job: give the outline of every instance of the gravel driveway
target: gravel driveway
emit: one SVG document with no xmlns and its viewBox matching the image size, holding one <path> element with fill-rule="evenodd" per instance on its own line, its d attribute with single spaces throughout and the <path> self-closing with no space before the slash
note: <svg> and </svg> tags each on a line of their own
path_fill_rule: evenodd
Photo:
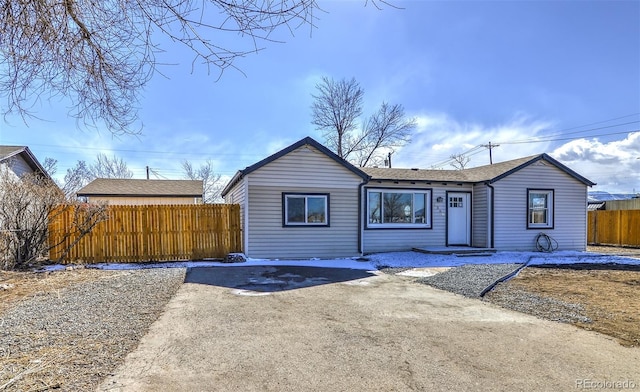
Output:
<svg viewBox="0 0 640 392">
<path fill-rule="evenodd" d="M 510 311 L 487 303 L 438 290 L 406 277 L 380 273 L 341 279 L 335 270 L 324 274 L 316 270 L 305 278 L 305 272 L 274 268 L 264 270 L 239 270 L 193 269 L 185 283 L 167 305 L 163 314 L 116 372 L 101 384 L 100 391 L 178 391 L 189 390 L 212 391 L 271 391 L 294 390 L 317 391 L 372 391 L 464 390 L 487 391 L 540 390 L 572 390 L 614 382 L 640 386 L 640 350 L 625 348 L 606 336 Z M 313 279 L 313 283 L 293 289 L 287 282 Z M 259 291 L 242 289 L 260 284 L 271 285 L 270 289 Z"/>
</svg>

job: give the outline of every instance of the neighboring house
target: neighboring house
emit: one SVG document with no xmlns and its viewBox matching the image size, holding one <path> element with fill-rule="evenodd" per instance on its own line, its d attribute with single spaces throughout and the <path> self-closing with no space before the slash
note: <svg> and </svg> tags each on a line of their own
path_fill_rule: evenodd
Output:
<svg viewBox="0 0 640 392">
<path fill-rule="evenodd" d="M 50 179 L 52 179 L 27 146 L 0 146 L 0 168 L 11 170 L 17 177 L 21 177 L 26 174 L 33 173 L 39 173 Z"/>
<path fill-rule="evenodd" d="M 237 172 L 223 190 L 222 195 L 227 203 L 238 203 L 241 208 L 244 251 L 249 258 L 324 258 L 353 256 L 376 252 L 401 251 L 419 247 L 463 246 L 522 251 L 536 250 L 536 238 L 542 231 L 557 241 L 559 250 L 582 250 L 586 249 L 587 201 L 587 188 L 595 184 L 547 155 L 542 154 L 465 170 L 437 170 L 381 168 L 356 168 L 311 138 L 307 137 L 267 158 Z"/>
<path fill-rule="evenodd" d="M 83 198 L 88 202 L 105 202 L 111 205 L 157 205 L 180 204 L 201 204 L 203 199 L 203 180 L 158 180 L 136 179 L 105 179 L 101 178 L 93 181 L 78 191 L 77 196 Z"/>
</svg>

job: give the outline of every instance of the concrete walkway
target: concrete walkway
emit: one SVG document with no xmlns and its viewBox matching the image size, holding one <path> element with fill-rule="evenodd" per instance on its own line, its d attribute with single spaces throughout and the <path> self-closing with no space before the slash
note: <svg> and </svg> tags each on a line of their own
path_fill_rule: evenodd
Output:
<svg viewBox="0 0 640 392">
<path fill-rule="evenodd" d="M 166 310 L 122 366 L 99 387 L 100 391 L 446 391 L 456 390 L 493 391 L 564 391 L 585 389 L 598 383 L 625 382 L 640 389 L 640 349 L 623 347 L 608 337 L 562 324 L 545 321 L 418 284 L 412 277 L 376 275 L 361 271 L 328 269 L 288 269 L 284 267 L 192 268 L 186 282 L 167 306 Z"/>
</svg>

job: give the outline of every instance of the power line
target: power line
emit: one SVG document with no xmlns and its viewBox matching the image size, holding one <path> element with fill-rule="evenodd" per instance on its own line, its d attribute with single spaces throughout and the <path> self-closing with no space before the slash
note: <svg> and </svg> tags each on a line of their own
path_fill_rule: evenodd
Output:
<svg viewBox="0 0 640 392">
<path fill-rule="evenodd" d="M 488 148 L 489 152 L 490 164 L 493 164 L 492 155 L 492 150 L 494 147 L 498 147 L 501 145 L 499 144 L 492 144 L 489 140 L 489 143 L 485 145 L 480 145 L 483 147 L 484 147 Z"/>
<path fill-rule="evenodd" d="M 553 141 L 564 140 L 577 139 L 581 137 L 569 138 L 552 139 L 557 135 L 561 135 L 559 134 L 551 135 L 542 137 L 537 139 L 535 138 L 525 139 L 508 142 L 499 142 L 505 144 L 518 144 L 530 142 L 536 142 Z M 583 133 L 605 129 L 628 125 L 638 123 L 640 123 L 640 120 L 623 123 L 611 125 L 602 127 L 593 128 L 585 130 L 567 133 L 563 135 L 570 135 L 579 133 Z M 620 132 L 608 133 L 596 135 L 585 135 L 585 137 L 591 137 L 612 135 L 632 132 L 636 131 L 628 131 L 624 132 Z"/>
<path fill-rule="evenodd" d="M 579 137 L 569 137 L 565 138 L 545 139 L 534 139 L 517 141 L 509 142 L 500 142 L 503 144 L 523 144 L 536 143 L 547 142 L 558 141 L 575 140 L 580 139 L 585 137 L 583 136 Z M 598 134 L 594 135 L 589 135 L 590 138 L 602 136 L 606 136 L 622 134 L 627 134 L 631 133 L 640 132 L 640 128 L 635 130 L 616 132 Z"/>
</svg>

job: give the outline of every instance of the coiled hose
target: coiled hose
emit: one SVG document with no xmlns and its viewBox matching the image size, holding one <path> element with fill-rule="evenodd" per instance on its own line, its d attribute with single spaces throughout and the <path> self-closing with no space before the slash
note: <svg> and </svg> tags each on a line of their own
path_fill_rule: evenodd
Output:
<svg viewBox="0 0 640 392">
<path fill-rule="evenodd" d="M 554 239 L 548 235 L 544 233 L 539 233 L 536 239 L 536 249 L 541 252 L 545 252 L 549 253 L 555 251 L 558 247 L 558 242 Z"/>
</svg>

